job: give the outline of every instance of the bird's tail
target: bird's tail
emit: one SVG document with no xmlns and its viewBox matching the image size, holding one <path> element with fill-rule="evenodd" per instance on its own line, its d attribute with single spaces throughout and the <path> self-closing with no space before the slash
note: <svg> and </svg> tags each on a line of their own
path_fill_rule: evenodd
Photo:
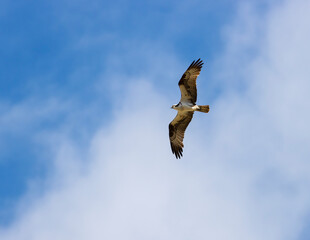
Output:
<svg viewBox="0 0 310 240">
<path fill-rule="evenodd" d="M 197 109 L 197 111 L 204 112 L 204 113 L 208 113 L 210 109 L 209 105 L 198 105 L 199 109 Z"/>
</svg>

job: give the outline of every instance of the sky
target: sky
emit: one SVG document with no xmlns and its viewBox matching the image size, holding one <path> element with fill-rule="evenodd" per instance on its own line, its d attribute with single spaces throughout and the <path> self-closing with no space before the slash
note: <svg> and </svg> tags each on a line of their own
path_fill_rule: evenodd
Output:
<svg viewBox="0 0 310 240">
<path fill-rule="evenodd" d="M 112 2 L 95 0 L 13 1 L 3 0 L 0 4 L 0 177 L 0 240 L 99 239 L 135 239 L 302 240 L 310 240 L 310 112 L 310 67 L 310 31 L 309 0 L 239 1 L 226 0 L 212 1 L 137 1 L 116 0 Z M 189 64 L 200 57 L 205 63 L 198 80 L 198 104 L 210 104 L 209 114 L 196 113 L 185 134 L 184 158 L 177 160 L 171 152 L 168 135 L 168 125 L 177 113 L 169 107 L 179 101 L 180 95 L 177 83 Z"/>
</svg>

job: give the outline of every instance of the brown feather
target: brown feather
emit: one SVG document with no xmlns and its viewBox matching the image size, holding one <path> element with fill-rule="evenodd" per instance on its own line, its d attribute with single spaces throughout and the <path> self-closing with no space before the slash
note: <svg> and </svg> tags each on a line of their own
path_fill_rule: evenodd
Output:
<svg viewBox="0 0 310 240">
<path fill-rule="evenodd" d="M 195 104 L 197 100 L 197 95 L 196 80 L 200 73 L 203 64 L 203 60 L 198 59 L 198 60 L 192 62 L 181 78 L 178 84 L 180 88 L 181 94 L 181 101 L 187 101 L 192 103 Z"/>
<path fill-rule="evenodd" d="M 169 135 L 171 147 L 173 154 L 175 154 L 176 158 L 181 158 L 183 155 L 183 151 L 184 143 L 183 145 L 184 134 L 187 127 L 192 119 L 194 112 L 178 112 L 178 114 L 177 115 L 169 125 Z"/>
</svg>

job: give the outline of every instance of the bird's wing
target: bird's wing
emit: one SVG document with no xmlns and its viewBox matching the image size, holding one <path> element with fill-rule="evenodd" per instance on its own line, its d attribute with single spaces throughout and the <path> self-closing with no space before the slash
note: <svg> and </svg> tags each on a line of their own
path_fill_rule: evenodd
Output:
<svg viewBox="0 0 310 240">
<path fill-rule="evenodd" d="M 181 102 L 190 102 L 194 104 L 196 103 L 197 99 L 197 95 L 196 80 L 200 73 L 203 64 L 202 60 L 198 59 L 198 60 L 192 62 L 191 64 L 185 72 L 180 80 L 178 84 L 181 92 Z"/>
<path fill-rule="evenodd" d="M 194 112 L 178 112 L 178 114 L 177 115 L 169 125 L 169 135 L 171 147 L 173 154 L 175 154 L 176 158 L 180 158 L 182 155 L 184 145 L 183 144 L 184 134 L 187 127 L 192 119 Z"/>
</svg>

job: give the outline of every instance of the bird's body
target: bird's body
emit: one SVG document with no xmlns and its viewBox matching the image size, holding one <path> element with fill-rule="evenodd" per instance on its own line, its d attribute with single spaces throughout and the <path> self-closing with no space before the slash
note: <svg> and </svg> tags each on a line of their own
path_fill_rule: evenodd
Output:
<svg viewBox="0 0 310 240">
<path fill-rule="evenodd" d="M 191 120 L 195 111 L 198 111 L 206 113 L 209 112 L 209 105 L 196 105 L 197 95 L 196 80 L 200 73 L 203 64 L 202 60 L 198 59 L 197 61 L 193 61 L 192 63 L 183 75 L 178 84 L 181 92 L 181 99 L 179 103 L 170 107 L 178 111 L 177 115 L 169 125 L 169 136 L 172 151 L 178 159 L 179 158 L 184 154 L 182 154 L 184 145 L 183 144 L 184 135 L 185 131 Z"/>
<path fill-rule="evenodd" d="M 198 106 L 193 104 L 189 102 L 179 102 L 179 103 L 175 105 L 174 104 L 172 108 L 178 111 L 194 111 L 200 108 Z"/>
</svg>

